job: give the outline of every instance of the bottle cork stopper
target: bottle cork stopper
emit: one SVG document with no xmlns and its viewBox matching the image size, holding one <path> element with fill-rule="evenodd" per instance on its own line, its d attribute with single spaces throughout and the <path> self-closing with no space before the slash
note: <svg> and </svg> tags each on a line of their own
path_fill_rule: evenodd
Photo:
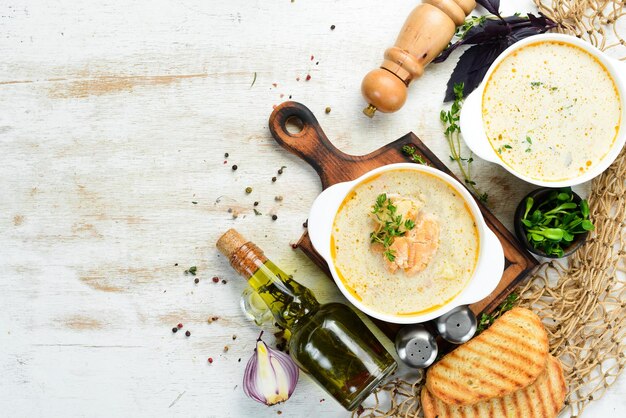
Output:
<svg viewBox="0 0 626 418">
<path fill-rule="evenodd" d="M 241 234 L 234 229 L 231 228 L 222 235 L 217 242 L 216 246 L 221 253 L 225 256 L 230 259 L 238 250 L 248 242 Z"/>
</svg>

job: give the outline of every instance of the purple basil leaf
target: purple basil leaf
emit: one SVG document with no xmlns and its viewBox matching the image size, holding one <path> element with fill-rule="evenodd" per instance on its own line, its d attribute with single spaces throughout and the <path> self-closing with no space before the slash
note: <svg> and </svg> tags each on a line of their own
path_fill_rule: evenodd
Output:
<svg viewBox="0 0 626 418">
<path fill-rule="evenodd" d="M 454 100 L 454 85 L 461 82 L 464 82 L 464 96 L 467 97 L 482 81 L 489 67 L 495 60 L 499 54 L 509 46 L 505 38 L 499 42 L 495 43 L 474 45 L 465 51 L 460 58 L 448 82 L 444 102 Z"/>
<path fill-rule="evenodd" d="M 461 40 L 449 46 L 436 57 L 432 62 L 435 63 L 440 63 L 446 60 L 450 54 L 460 46 L 464 44 L 464 40 Z"/>
<path fill-rule="evenodd" d="M 477 44 L 497 41 L 497 37 L 506 37 L 511 31 L 499 20 L 488 19 L 483 24 L 472 27 L 466 34 L 464 38 L 459 40 L 444 50 L 433 62 L 438 63 L 445 61 L 451 53 L 461 45 L 472 44 Z"/>
<path fill-rule="evenodd" d="M 529 27 L 525 28 L 521 28 L 513 32 L 509 36 L 509 44 L 511 45 L 518 41 L 528 37 L 543 33 L 547 30 L 545 29 Z"/>
<path fill-rule="evenodd" d="M 521 23 L 525 23 L 529 22 L 529 18 L 524 16 L 519 15 L 516 15 L 512 16 L 504 17 L 503 19 L 507 24 L 511 25 L 515 25 Z"/>
<path fill-rule="evenodd" d="M 477 0 L 475 1 L 493 15 L 500 16 L 499 10 L 500 4 L 500 0 Z"/>
</svg>

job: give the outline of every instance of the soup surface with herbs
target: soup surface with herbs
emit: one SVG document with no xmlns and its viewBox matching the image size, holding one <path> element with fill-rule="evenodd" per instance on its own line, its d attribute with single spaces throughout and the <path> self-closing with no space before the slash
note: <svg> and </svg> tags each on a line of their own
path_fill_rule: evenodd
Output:
<svg viewBox="0 0 626 418">
<path fill-rule="evenodd" d="M 337 274 L 349 291 L 365 305 L 377 312 L 395 315 L 415 315 L 434 310 L 448 303 L 464 289 L 472 276 L 477 262 L 479 247 L 479 237 L 475 219 L 463 197 L 446 182 L 432 174 L 408 169 L 399 169 L 385 172 L 370 178 L 355 186 L 342 203 L 335 217 L 331 239 L 331 252 Z"/>
<path fill-rule="evenodd" d="M 484 128 L 491 145 L 502 161 L 514 171 L 530 178 L 545 181 L 562 181 L 578 177 L 597 164 L 607 155 L 617 136 L 621 121 L 622 105 L 615 81 L 602 63 L 595 57 L 583 49 L 568 43 L 556 41 L 542 41 L 525 46 L 510 54 L 500 62 L 487 81 L 483 94 L 482 109 Z"/>
</svg>

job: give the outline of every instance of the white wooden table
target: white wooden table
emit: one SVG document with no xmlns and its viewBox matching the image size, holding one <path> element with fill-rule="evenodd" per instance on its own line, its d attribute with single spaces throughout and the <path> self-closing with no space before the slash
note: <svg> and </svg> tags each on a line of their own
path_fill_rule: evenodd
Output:
<svg viewBox="0 0 626 418">
<path fill-rule="evenodd" d="M 251 416 L 347 416 L 345 411 L 303 374 L 292 400 L 271 409 L 247 399 L 241 388 L 242 374 L 259 329 L 244 317 L 237 302 L 245 284 L 217 254 L 213 243 L 226 228 L 235 227 L 263 248 L 271 258 L 313 289 L 321 301 L 342 300 L 336 288 L 303 254 L 289 247 L 301 235 L 309 207 L 321 187 L 312 169 L 278 147 L 270 137 L 266 122 L 273 106 L 290 97 L 311 107 L 335 144 L 348 153 L 366 153 L 413 130 L 444 162 L 448 154 L 438 119 L 444 87 L 455 60 L 431 67 L 411 88 L 408 104 L 398 113 L 367 119 L 361 113 L 360 80 L 365 73 L 378 65 L 416 1 L 256 0 L 206 1 L 186 0 L 53 2 L 18 0 L 0 5 L 0 267 L 0 389 L 1 417 L 129 416 L 240 417 Z M 477 160 L 475 164 L 477 182 L 490 192 L 494 212 L 509 226 L 513 206 L 530 188 L 500 169 Z M 601 417 L 626 409 L 626 383 L 624 377 L 588 410 L 587 416 Z M 531 2 L 505 2 L 505 13 L 532 11 Z M 195 264 L 200 283 L 182 272 Z M 170 331 L 180 321 L 192 336 Z M 283 164 L 288 167 L 275 184 L 270 179 Z M 259 201 L 260 216 L 253 215 L 253 201 Z M 212 282 L 213 275 L 228 280 L 226 284 Z M 244 194 L 246 185 L 254 188 L 252 195 Z M 229 207 L 240 215 L 234 220 Z M 207 318 L 220 316 L 210 325 Z"/>
</svg>

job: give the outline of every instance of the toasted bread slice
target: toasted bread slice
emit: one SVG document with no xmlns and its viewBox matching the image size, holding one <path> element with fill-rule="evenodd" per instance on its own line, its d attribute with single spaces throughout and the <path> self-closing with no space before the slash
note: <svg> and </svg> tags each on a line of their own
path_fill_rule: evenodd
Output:
<svg viewBox="0 0 626 418">
<path fill-rule="evenodd" d="M 487 417 L 510 418 L 555 418 L 562 408 L 566 393 L 565 381 L 562 368 L 558 359 L 549 356 L 545 370 L 531 385 L 501 398 L 495 398 L 472 405 L 462 406 L 453 406 L 445 403 L 431 394 L 427 388 L 423 388 L 421 394 L 421 401 L 425 418 L 478 418 Z"/>
<path fill-rule="evenodd" d="M 530 310 L 522 308 L 514 308 L 498 319 L 483 333 L 454 350 L 427 371 L 426 386 L 432 394 L 449 405 L 469 405 L 492 398 L 505 396 L 531 384 L 544 370 L 548 354 L 548 340 L 547 333 L 539 317 Z"/>
</svg>

